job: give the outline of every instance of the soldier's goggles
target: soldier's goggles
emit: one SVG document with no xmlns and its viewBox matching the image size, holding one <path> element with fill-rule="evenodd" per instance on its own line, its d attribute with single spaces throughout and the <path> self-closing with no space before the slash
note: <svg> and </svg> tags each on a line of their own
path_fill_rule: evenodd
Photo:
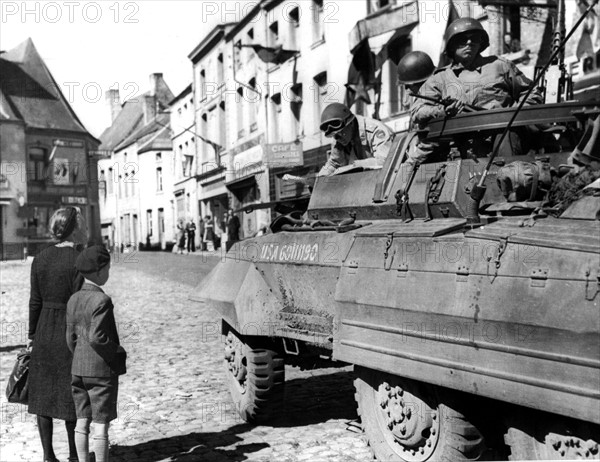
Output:
<svg viewBox="0 0 600 462">
<path fill-rule="evenodd" d="M 473 44 L 482 44 L 482 39 L 481 34 L 476 32 L 472 33 L 463 33 L 458 35 L 454 40 L 457 46 L 466 46 L 469 42 L 469 41 Z"/>
<path fill-rule="evenodd" d="M 336 133 L 340 131 L 347 126 L 349 122 L 354 118 L 352 114 L 345 119 L 333 119 L 323 122 L 320 126 L 320 130 L 323 131 L 326 137 L 333 137 Z"/>
</svg>

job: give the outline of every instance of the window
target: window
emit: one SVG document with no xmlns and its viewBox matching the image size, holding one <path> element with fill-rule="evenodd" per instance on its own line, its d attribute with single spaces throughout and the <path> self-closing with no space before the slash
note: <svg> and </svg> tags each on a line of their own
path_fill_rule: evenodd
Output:
<svg viewBox="0 0 600 462">
<path fill-rule="evenodd" d="M 289 39 L 288 48 L 292 50 L 299 50 L 298 41 L 298 31 L 300 15 L 299 6 L 290 11 L 289 16 Z"/>
<path fill-rule="evenodd" d="M 204 100 L 206 95 L 206 73 L 204 69 L 201 69 L 199 73 L 199 93 L 198 91 L 200 101 Z"/>
<path fill-rule="evenodd" d="M 118 178 L 118 197 L 121 198 L 122 198 L 122 175 L 119 175 Z"/>
<path fill-rule="evenodd" d="M 159 191 L 159 192 L 163 190 L 163 184 L 162 169 L 161 167 L 157 167 L 156 170 L 156 183 L 157 191 Z"/>
<path fill-rule="evenodd" d="M 249 41 L 253 41 L 254 39 L 254 32 L 253 28 L 250 28 L 247 33 Z"/>
<path fill-rule="evenodd" d="M 205 138 L 206 140 L 208 128 L 208 114 L 204 112 L 201 116 L 200 121 L 200 133 L 201 137 Z M 202 145 L 202 150 L 203 154 L 202 158 L 204 162 L 208 157 L 209 159 L 208 150 L 211 147 L 207 145 L 208 144 L 203 142 Z"/>
<path fill-rule="evenodd" d="M 323 24 L 324 20 L 323 15 L 324 8 L 323 7 L 323 0 L 313 0 L 311 5 L 312 15 L 312 34 L 313 44 L 324 40 L 324 35 Z"/>
<path fill-rule="evenodd" d="M 234 48 L 234 55 L 233 57 L 236 69 L 240 69 L 242 64 L 241 59 L 240 53 L 241 53 L 242 46 L 241 40 L 239 40 L 235 43 Z"/>
<path fill-rule="evenodd" d="M 219 105 L 219 131 L 218 144 L 223 147 L 226 146 L 226 131 L 225 129 L 227 121 L 226 120 L 226 114 L 225 110 L 226 108 L 225 101 L 222 101 Z M 220 164 L 218 154 L 216 154 L 217 158 L 216 157 L 216 162 Z"/>
<path fill-rule="evenodd" d="M 297 84 L 292 86 L 290 92 L 290 107 L 292 114 L 292 119 L 294 132 L 293 134 L 297 136 L 300 134 L 301 128 L 301 112 L 303 100 L 302 99 L 302 84 Z"/>
<path fill-rule="evenodd" d="M 29 181 L 44 181 L 46 174 L 46 168 L 47 150 L 41 148 L 33 147 L 29 149 L 28 174 L 27 176 Z"/>
<path fill-rule="evenodd" d="M 280 142 L 282 138 L 280 128 L 280 122 L 282 109 L 281 104 L 281 93 L 276 93 L 271 98 L 271 125 L 270 129 L 272 134 L 272 138 L 273 142 Z"/>
<path fill-rule="evenodd" d="M 315 92 L 314 96 L 315 110 L 315 116 L 314 118 L 317 123 L 317 131 L 319 130 L 319 126 L 320 116 L 324 108 L 327 97 L 327 72 L 322 72 L 314 77 L 314 81 L 315 83 L 314 88 Z"/>
<path fill-rule="evenodd" d="M 183 177 L 187 177 L 191 176 L 192 170 L 193 156 L 191 155 L 186 154 L 184 157 L 183 166 Z"/>
<path fill-rule="evenodd" d="M 242 138 L 245 134 L 244 125 L 244 111 L 238 107 L 237 114 L 237 120 L 238 138 Z M 243 107 L 245 101 L 244 98 L 244 89 L 240 86 L 237 90 L 238 96 L 237 101 L 240 101 L 240 105 Z"/>
<path fill-rule="evenodd" d="M 114 173 L 112 168 L 109 168 L 108 170 L 107 189 L 107 194 L 113 194 Z"/>
<path fill-rule="evenodd" d="M 157 154 L 156 152 L 156 156 L 155 158 L 157 162 L 160 162 L 162 160 L 162 156 L 160 152 L 158 152 Z"/>
<path fill-rule="evenodd" d="M 249 90 L 247 94 L 248 121 L 250 134 L 258 129 L 258 125 L 256 121 L 256 113 L 258 109 L 257 103 L 261 99 L 256 91 L 256 80 L 257 79 L 253 78 L 248 82 L 248 86 L 253 90 Z"/>
<path fill-rule="evenodd" d="M 278 45 L 279 35 L 279 30 L 278 23 L 279 22 L 275 21 L 269 25 L 269 36 L 268 34 L 269 46 L 273 47 Z"/>
<path fill-rule="evenodd" d="M 225 80 L 224 75 L 224 70 L 223 55 L 224 54 L 220 53 L 217 58 L 217 85 L 219 85 L 223 84 Z"/>
<path fill-rule="evenodd" d="M 153 234 L 153 227 L 152 210 L 147 210 L 147 217 L 146 215 L 147 223 L 147 232 L 148 236 L 152 236 Z"/>
</svg>

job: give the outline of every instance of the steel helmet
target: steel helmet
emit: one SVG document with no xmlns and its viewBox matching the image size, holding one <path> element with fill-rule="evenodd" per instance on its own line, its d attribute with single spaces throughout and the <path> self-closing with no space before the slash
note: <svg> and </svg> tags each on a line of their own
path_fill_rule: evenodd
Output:
<svg viewBox="0 0 600 462">
<path fill-rule="evenodd" d="M 340 103 L 332 103 L 323 110 L 321 117 L 320 131 L 325 132 L 325 136 L 330 136 L 345 127 L 355 119 L 355 117 L 348 107 Z"/>
<path fill-rule="evenodd" d="M 445 53 L 448 54 L 451 42 L 458 35 L 467 32 L 478 32 L 482 38 L 480 52 L 484 51 L 489 45 L 489 36 L 479 21 L 473 18 L 466 17 L 453 21 L 447 28 L 444 36 L 445 44 Z"/>
<path fill-rule="evenodd" d="M 413 51 L 408 53 L 402 58 L 398 64 L 398 68 L 397 73 L 399 82 L 403 84 L 413 84 L 423 82 L 433 74 L 435 67 L 432 60 L 428 54 L 420 51 Z"/>
</svg>

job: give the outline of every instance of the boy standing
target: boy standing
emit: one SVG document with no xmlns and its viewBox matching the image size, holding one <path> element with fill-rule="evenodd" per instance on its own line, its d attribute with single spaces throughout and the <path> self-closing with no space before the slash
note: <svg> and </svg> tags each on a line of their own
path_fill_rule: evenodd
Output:
<svg viewBox="0 0 600 462">
<path fill-rule="evenodd" d="M 75 430 L 75 442 L 80 462 L 89 462 L 89 436 L 90 423 L 94 423 L 93 447 L 97 462 L 108 462 L 108 434 L 109 422 L 117 417 L 118 376 L 125 373 L 126 352 L 120 345 L 113 310 L 112 299 L 100 288 L 108 281 L 110 264 L 110 255 L 104 247 L 98 245 L 84 249 L 76 260 L 75 267 L 84 276 L 85 280 L 81 290 L 72 295 L 67 304 L 67 321 L 66 340 L 69 348 L 73 354 L 72 369 L 72 393 L 76 409 L 77 423 Z"/>
</svg>

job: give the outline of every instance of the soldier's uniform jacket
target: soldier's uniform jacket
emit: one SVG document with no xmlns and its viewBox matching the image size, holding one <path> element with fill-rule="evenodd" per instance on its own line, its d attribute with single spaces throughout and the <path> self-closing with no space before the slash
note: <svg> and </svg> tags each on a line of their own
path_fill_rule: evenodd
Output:
<svg viewBox="0 0 600 462">
<path fill-rule="evenodd" d="M 343 146 L 336 141 L 332 147 L 330 155 L 326 163 L 318 174 L 322 176 L 332 175 L 336 169 L 356 162 L 368 158 L 375 158 L 376 164 L 383 165 L 392 144 L 394 134 L 390 128 L 382 122 L 374 119 L 364 117 L 357 115 L 356 117 L 359 129 L 353 140 L 347 146 Z"/>
<path fill-rule="evenodd" d="M 532 83 L 514 64 L 504 59 L 495 56 L 485 57 L 478 56 L 475 70 L 469 71 L 460 64 L 456 63 L 438 69 L 424 84 L 420 90 L 420 94 L 438 99 L 450 97 L 471 105 L 478 106 L 488 109 L 513 106 L 526 93 Z M 443 106 L 424 100 L 420 100 L 411 111 L 414 121 L 419 124 L 424 124 L 435 118 L 444 117 L 445 113 Z M 541 92 L 536 88 L 531 94 L 525 104 L 539 104 L 543 102 Z"/>
</svg>

